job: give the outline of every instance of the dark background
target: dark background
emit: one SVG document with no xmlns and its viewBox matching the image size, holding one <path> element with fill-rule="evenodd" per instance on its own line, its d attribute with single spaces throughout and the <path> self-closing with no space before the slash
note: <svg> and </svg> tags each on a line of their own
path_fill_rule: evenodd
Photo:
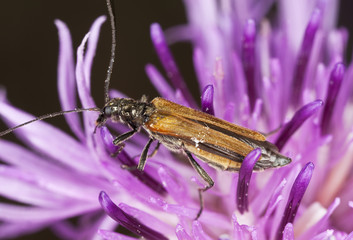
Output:
<svg viewBox="0 0 353 240">
<path fill-rule="evenodd" d="M 57 30 L 53 23 L 55 19 L 60 19 L 66 23 L 70 29 L 75 50 L 80 43 L 84 35 L 97 17 L 106 13 L 106 6 L 104 0 L 85 1 L 81 0 L 71 1 L 65 0 L 59 1 L 37 0 L 17 0 L 15 1 L 3 1 L 0 10 L 0 29 L 1 33 L 0 46 L 0 86 L 6 87 L 8 99 L 16 106 L 35 115 L 39 115 L 60 110 L 56 86 L 57 74 L 58 43 Z M 153 88 L 145 74 L 144 67 L 149 62 L 155 64 L 161 69 L 149 37 L 149 25 L 154 22 L 159 22 L 163 29 L 186 22 L 186 18 L 182 0 L 149 0 L 139 1 L 117 0 L 115 8 L 118 26 L 118 37 L 117 58 L 112 80 L 111 86 L 122 91 L 134 98 L 139 98 L 143 93 L 148 94 L 151 98 L 157 96 L 157 92 Z M 103 26 L 93 67 L 92 82 L 92 92 L 98 106 L 103 106 L 103 83 L 109 58 L 111 39 L 109 26 L 106 22 Z M 172 49 L 181 70 L 184 76 L 196 97 L 198 96 L 191 55 L 191 47 L 187 44 L 175 44 Z M 338 25 L 352 29 L 353 20 L 352 15 L 353 1 L 345 0 L 341 2 L 341 10 Z M 62 128 L 67 129 L 61 117 L 49 121 L 55 124 L 60 124 Z M 351 59 L 352 45 L 352 38 L 350 38 L 347 59 Z M 46 235 L 39 234 L 32 237 L 25 237 L 22 239 L 38 239 Z M 7 128 L 0 123 L 1 130 Z"/>
</svg>

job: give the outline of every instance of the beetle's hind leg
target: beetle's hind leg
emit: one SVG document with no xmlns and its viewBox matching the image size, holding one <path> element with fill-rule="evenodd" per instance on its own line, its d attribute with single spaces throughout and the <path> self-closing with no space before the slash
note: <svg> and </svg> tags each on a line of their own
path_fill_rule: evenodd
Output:
<svg viewBox="0 0 353 240">
<path fill-rule="evenodd" d="M 158 141 L 156 146 L 155 147 L 155 148 L 152 153 L 147 156 L 147 158 L 151 158 L 155 156 L 158 151 L 160 146 L 160 142 Z"/>
<path fill-rule="evenodd" d="M 210 176 L 207 173 L 196 161 L 192 156 L 190 152 L 186 151 L 185 152 L 190 162 L 199 175 L 203 178 L 203 180 L 207 182 L 208 185 L 206 187 L 198 189 L 199 193 L 200 207 L 200 209 L 195 219 L 196 220 L 199 218 L 203 210 L 204 206 L 203 197 L 203 193 L 214 186 L 214 182 Z"/>
</svg>

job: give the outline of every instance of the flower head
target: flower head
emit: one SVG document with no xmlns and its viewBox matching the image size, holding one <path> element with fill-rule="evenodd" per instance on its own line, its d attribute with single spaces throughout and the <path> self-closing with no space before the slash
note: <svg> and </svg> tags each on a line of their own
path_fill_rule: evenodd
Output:
<svg viewBox="0 0 353 240">
<path fill-rule="evenodd" d="M 15 133 L 26 147 L 0 138 L 0 159 L 1 196 L 8 200 L 0 203 L 0 238 L 13 238 L 50 226 L 59 237 L 67 239 L 133 239 L 115 228 L 121 226 L 146 239 L 295 239 L 348 239 L 352 236 L 353 194 L 351 187 L 353 162 L 351 101 L 352 65 L 344 66 L 343 59 L 346 34 L 343 30 L 334 28 L 335 0 L 299 1 L 272 1 L 185 1 L 188 23 L 165 31 L 157 22 L 151 25 L 151 39 L 165 71 L 161 72 L 152 64 L 146 64 L 146 73 L 162 97 L 183 105 L 198 108 L 217 117 L 262 132 L 269 132 L 280 127 L 269 139 L 283 154 L 292 158 L 292 163 L 286 167 L 258 172 L 251 171 L 260 154 L 256 148 L 245 159 L 239 173 L 217 171 L 198 160 L 216 185 L 203 194 L 204 210 L 199 219 L 195 220 L 200 207 L 197 189 L 206 187 L 194 170 L 162 146 L 156 155 L 149 157 L 143 173 L 135 169 L 141 152 L 149 137 L 142 133 L 134 135 L 123 147 L 112 145 L 114 137 L 130 131 L 125 125 L 108 123 L 93 135 L 97 113 L 89 111 L 83 113 L 82 119 L 76 114 L 64 115 L 74 137 L 42 121 L 18 129 Z M 64 22 L 56 21 L 60 42 L 58 74 L 59 95 L 63 110 L 74 109 L 79 105 L 85 108 L 96 107 L 90 93 L 90 74 L 101 25 L 106 18 L 100 17 L 95 22 L 77 50 L 77 61 L 74 65 L 70 35 Z M 193 58 L 201 95 L 201 103 L 192 97 L 172 55 L 168 44 L 186 40 L 193 44 Z M 11 126 L 30 120 L 32 116 L 12 106 L 1 91 L 0 100 L 0 117 Z M 275 17 L 267 19 L 267 12 L 276 3 Z M 112 89 L 110 98 L 123 97 L 122 93 Z M 78 224 L 69 223 L 75 217 Z M 76 103 L 77 96 L 81 103 Z"/>
</svg>

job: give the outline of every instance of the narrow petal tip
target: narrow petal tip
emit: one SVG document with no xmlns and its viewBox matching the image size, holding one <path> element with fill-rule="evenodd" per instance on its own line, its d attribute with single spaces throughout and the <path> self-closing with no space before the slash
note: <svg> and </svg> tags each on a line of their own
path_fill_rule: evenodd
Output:
<svg viewBox="0 0 353 240">
<path fill-rule="evenodd" d="M 213 85 L 207 85 L 204 89 L 201 96 L 201 103 L 202 111 L 211 115 L 214 115 L 213 101 L 214 91 Z"/>
<path fill-rule="evenodd" d="M 314 165 L 312 162 L 308 162 L 302 169 L 299 173 L 292 186 L 290 194 L 287 203 L 282 219 L 277 232 L 277 238 L 275 239 L 282 239 L 283 234 L 285 229 L 285 226 L 289 223 L 293 223 L 300 204 L 306 190 L 310 182 L 314 169 Z"/>
<path fill-rule="evenodd" d="M 280 134 L 275 143 L 279 150 L 281 150 L 290 138 L 297 130 L 308 118 L 316 113 L 320 108 L 323 104 L 323 100 L 316 100 L 312 102 L 307 104 L 301 108 L 295 113 L 293 117 L 283 128 Z"/>
<path fill-rule="evenodd" d="M 301 199 L 302 198 L 307 187 L 308 186 L 312 176 L 314 169 L 314 165 L 312 162 L 308 162 L 303 168 L 298 175 L 293 185 L 292 189 L 293 193 L 291 193 L 291 195 L 293 194 L 294 199 L 294 201 L 295 199 L 297 204 Z"/>
<path fill-rule="evenodd" d="M 158 43 L 164 42 L 165 41 L 162 31 L 161 26 L 157 23 L 152 23 L 150 27 L 150 32 L 152 41 L 157 44 Z"/>
<path fill-rule="evenodd" d="M 332 80 L 330 81 L 341 81 L 343 78 L 345 71 L 345 66 L 344 64 L 340 62 L 341 63 L 337 63 L 334 67 L 333 71 L 332 72 L 331 78 Z"/>
<path fill-rule="evenodd" d="M 313 12 L 310 19 L 307 29 L 307 31 L 316 31 L 318 28 L 320 24 L 321 20 L 321 10 L 316 8 Z"/>
<path fill-rule="evenodd" d="M 245 26 L 244 33 L 244 40 L 251 40 L 253 41 L 255 37 L 256 33 L 256 25 L 254 20 L 252 19 L 248 19 Z"/>
<path fill-rule="evenodd" d="M 331 129 L 332 125 L 332 119 L 334 112 L 335 106 L 345 73 L 345 65 L 342 63 L 337 63 L 334 67 L 331 73 L 328 86 L 326 97 L 325 105 L 323 113 L 321 120 L 321 131 L 323 135 L 325 135 L 329 133 Z"/>
<path fill-rule="evenodd" d="M 243 213 L 248 210 L 248 190 L 251 177 L 253 169 L 258 159 L 260 158 L 261 154 L 261 150 L 260 148 L 256 148 L 247 155 L 244 159 L 240 169 L 239 174 L 237 189 L 237 198 L 236 196 L 237 206 L 240 213 Z"/>
</svg>

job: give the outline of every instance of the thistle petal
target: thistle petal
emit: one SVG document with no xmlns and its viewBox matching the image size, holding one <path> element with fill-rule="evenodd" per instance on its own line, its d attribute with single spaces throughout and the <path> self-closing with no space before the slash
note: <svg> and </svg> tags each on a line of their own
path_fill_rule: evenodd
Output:
<svg viewBox="0 0 353 240">
<path fill-rule="evenodd" d="M 315 101 L 310 103 L 304 106 L 296 112 L 290 121 L 285 125 L 281 131 L 281 132 L 275 143 L 279 150 L 281 150 L 290 138 L 301 125 L 311 116 L 317 112 L 319 108 L 324 104 L 321 100 L 317 100 Z"/>
<path fill-rule="evenodd" d="M 153 42 L 155 49 L 164 68 L 174 88 L 179 89 L 185 98 L 191 106 L 196 106 L 195 102 L 191 94 L 188 89 L 184 80 L 181 75 L 176 63 L 171 53 L 167 44 L 161 27 L 158 23 L 152 24 L 150 29 L 152 42 Z"/>
<path fill-rule="evenodd" d="M 345 68 L 344 64 L 340 63 L 337 63 L 331 73 L 331 74 L 327 91 L 326 99 L 322 117 L 321 122 L 321 131 L 324 136 L 330 132 L 331 122 L 334 110 L 337 97 L 338 96 L 342 81 L 344 77 L 345 72 Z"/>
<path fill-rule="evenodd" d="M 168 239 L 160 233 L 153 230 L 142 223 L 137 219 L 126 213 L 120 208 L 112 202 L 108 195 L 104 192 L 101 192 L 99 196 L 99 201 L 102 207 L 107 214 L 113 219 L 132 232 L 140 236 L 153 240 L 159 240 Z"/>
<path fill-rule="evenodd" d="M 293 184 L 287 203 L 282 219 L 277 232 L 277 235 L 276 239 L 280 240 L 283 236 L 283 232 L 285 228 L 285 226 L 289 223 L 293 223 L 295 217 L 301 201 L 308 186 L 310 182 L 313 172 L 314 168 L 314 164 L 310 162 L 303 167 L 303 168 L 298 175 Z"/>
<path fill-rule="evenodd" d="M 259 92 L 258 88 L 260 87 L 258 82 L 256 81 L 255 64 L 256 63 L 255 52 L 256 28 L 254 20 L 250 19 L 252 20 L 248 20 L 244 28 L 242 47 L 242 61 L 245 75 L 247 83 L 247 88 L 250 104 L 251 109 L 254 109 L 256 99 L 259 97 Z"/>
<path fill-rule="evenodd" d="M 204 89 L 201 96 L 201 107 L 202 111 L 211 115 L 214 115 L 213 101 L 213 97 L 214 93 L 213 85 L 207 85 Z"/>
<path fill-rule="evenodd" d="M 58 71 L 58 91 L 62 110 L 67 110 L 77 108 L 76 97 L 75 71 L 74 69 L 74 60 L 72 43 L 69 29 L 68 28 L 65 23 L 59 20 L 56 20 L 55 23 L 58 30 L 59 38 L 59 48 Z M 82 142 L 84 137 L 81 124 L 79 120 L 79 115 L 75 114 L 69 114 L 64 116 L 67 122 L 71 129 Z"/>
<path fill-rule="evenodd" d="M 244 159 L 240 169 L 239 174 L 237 189 L 237 207 L 240 213 L 245 213 L 243 212 L 248 211 L 248 190 L 251 177 L 256 161 L 260 158 L 261 154 L 261 150 L 260 148 L 256 148 L 247 155 Z"/>
<path fill-rule="evenodd" d="M 301 48 L 298 55 L 296 65 L 292 82 L 293 93 L 292 98 L 293 104 L 298 105 L 301 101 L 302 93 L 305 82 L 304 81 L 308 63 L 311 52 L 313 47 L 314 39 L 319 28 L 321 21 L 321 12 L 319 9 L 315 9 L 307 26 L 302 43 Z"/>
</svg>

